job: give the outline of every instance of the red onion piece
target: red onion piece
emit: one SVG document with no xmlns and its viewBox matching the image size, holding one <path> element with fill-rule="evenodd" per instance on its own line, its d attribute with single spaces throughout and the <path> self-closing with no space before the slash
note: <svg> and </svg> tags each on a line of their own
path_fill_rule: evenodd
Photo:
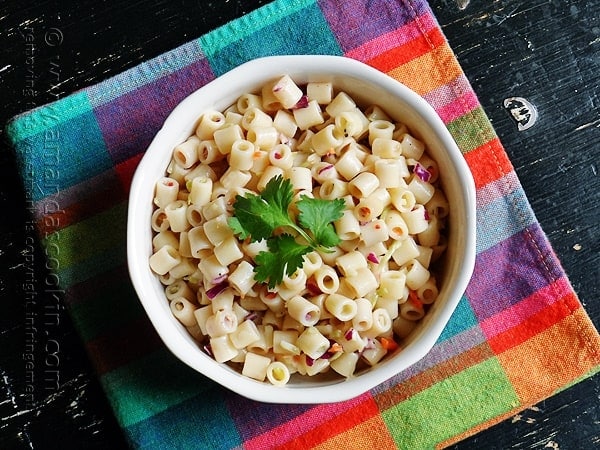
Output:
<svg viewBox="0 0 600 450">
<path fill-rule="evenodd" d="M 421 179 L 422 181 L 427 182 L 429 181 L 431 177 L 431 173 L 424 167 L 420 164 L 416 163 L 413 169 L 413 173 Z"/>
<path fill-rule="evenodd" d="M 291 109 L 299 109 L 306 108 L 308 105 L 308 97 L 305 95 L 303 95 L 300 99 Z"/>
<path fill-rule="evenodd" d="M 306 364 L 308 367 L 312 367 L 314 363 L 314 359 L 307 355 L 305 355 L 306 360 Z"/>
<path fill-rule="evenodd" d="M 222 281 L 222 282 L 212 287 L 206 291 L 206 294 L 208 298 L 212 300 L 224 290 L 228 287 L 228 283 L 226 281 Z"/>
<path fill-rule="evenodd" d="M 370 252 L 367 256 L 367 260 L 375 264 L 378 264 L 379 262 L 379 260 L 376 255 L 372 252 Z"/>
<path fill-rule="evenodd" d="M 333 166 L 335 165 L 329 164 L 319 169 L 318 172 L 319 175 L 323 173 L 324 171 L 329 170 L 335 167 Z"/>
</svg>

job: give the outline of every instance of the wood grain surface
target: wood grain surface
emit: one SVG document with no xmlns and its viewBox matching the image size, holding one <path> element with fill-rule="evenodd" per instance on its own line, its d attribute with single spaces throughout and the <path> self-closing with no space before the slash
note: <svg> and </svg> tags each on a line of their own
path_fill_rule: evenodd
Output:
<svg viewBox="0 0 600 450">
<path fill-rule="evenodd" d="M 600 0 L 497 0 L 490 2 L 431 0 L 430 5 L 507 151 L 536 214 L 593 322 L 600 327 L 600 229 L 598 160 L 600 155 Z M 62 303 L 61 294 L 44 288 L 48 270 L 34 231 L 11 151 L 2 135 L 0 154 L 0 283 L 0 449 L 117 449 L 127 447 Z M 4 0 L 0 5 L 0 122 L 2 126 L 15 114 L 49 102 L 107 78 L 184 43 L 268 2 L 229 0 L 208 2 L 197 0 L 111 1 L 62 1 Z M 600 375 L 596 375 L 451 448 L 458 449 L 600 449 Z M 536 124 L 522 132 L 502 103 L 511 97 L 524 97 L 539 111 Z M 35 362 L 28 361 L 26 346 L 34 346 Z"/>
</svg>

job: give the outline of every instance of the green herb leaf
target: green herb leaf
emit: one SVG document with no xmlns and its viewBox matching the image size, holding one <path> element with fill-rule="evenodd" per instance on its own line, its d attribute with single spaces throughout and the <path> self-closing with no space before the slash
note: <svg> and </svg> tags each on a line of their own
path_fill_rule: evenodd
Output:
<svg viewBox="0 0 600 450">
<path fill-rule="evenodd" d="M 334 228 L 332 222 L 342 217 L 345 206 L 345 202 L 341 199 L 329 200 L 309 198 L 303 195 L 296 205 L 299 211 L 298 220 L 299 224 L 305 228 L 309 229 L 318 245 L 325 248 L 337 245 L 341 241 Z"/>
<path fill-rule="evenodd" d="M 229 225 L 238 236 L 243 239 L 249 236 L 253 242 L 270 238 L 275 229 L 282 226 L 295 226 L 288 213 L 288 208 L 293 197 L 293 190 L 289 180 L 284 180 L 280 175 L 269 181 L 260 195 L 237 196 L 234 205 L 234 217 L 238 221 L 229 221 Z"/>
<path fill-rule="evenodd" d="M 266 239 L 269 251 L 259 253 L 256 258 L 255 279 L 259 282 L 267 282 L 270 289 L 282 282 L 284 275 L 291 275 L 303 265 L 303 256 L 313 250 L 325 250 L 341 242 L 331 222 L 342 216 L 346 204 L 340 199 L 332 200 L 314 199 L 304 196 L 296 203 L 299 211 L 298 219 L 300 226 L 293 220 L 288 211 L 294 195 L 293 187 L 290 181 L 278 175 L 269 181 L 260 195 L 248 194 L 244 196 L 236 196 L 233 215 L 228 221 L 229 226 L 240 239 L 250 238 L 253 242 Z M 287 231 L 283 234 L 273 235 L 277 228 Z M 295 237 L 301 237 L 305 243 L 299 243 Z"/>
<path fill-rule="evenodd" d="M 291 276 L 297 269 L 303 265 L 303 256 L 313 249 L 309 246 L 297 243 L 294 237 L 288 234 L 284 234 L 279 236 L 273 237 L 268 240 L 268 245 L 270 252 L 260 252 L 256 258 L 257 265 L 255 279 L 260 282 L 264 282 L 268 281 L 268 287 L 272 288 L 281 283 L 285 275 Z"/>
</svg>

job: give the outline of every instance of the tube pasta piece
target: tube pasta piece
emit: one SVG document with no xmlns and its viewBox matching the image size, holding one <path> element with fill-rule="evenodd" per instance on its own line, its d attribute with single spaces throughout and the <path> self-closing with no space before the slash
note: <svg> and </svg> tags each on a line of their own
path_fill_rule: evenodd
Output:
<svg viewBox="0 0 600 450">
<path fill-rule="evenodd" d="M 309 364 L 307 358 L 309 356 L 305 355 L 304 361 L 305 371 L 306 375 L 311 376 L 317 375 L 317 374 L 326 372 L 328 369 L 330 364 L 328 359 L 319 359 L 313 360 Z"/>
<path fill-rule="evenodd" d="M 373 366 L 377 364 L 387 353 L 387 350 L 382 347 L 378 340 L 372 339 L 372 345 L 370 348 L 366 348 L 361 354 L 361 358 L 370 365 Z"/>
<path fill-rule="evenodd" d="M 429 269 L 429 268 L 433 254 L 433 250 L 431 247 L 427 247 L 420 245 L 417 246 L 417 247 L 419 251 L 419 255 L 415 258 L 424 268 Z"/>
<path fill-rule="evenodd" d="M 426 229 L 417 235 L 419 243 L 423 246 L 433 249 L 439 243 L 441 238 L 440 227 L 441 227 L 440 222 L 437 216 L 430 216 L 430 220 L 428 221 L 428 225 Z"/>
<path fill-rule="evenodd" d="M 317 269 L 313 275 L 315 282 L 320 292 L 328 294 L 333 294 L 338 290 L 339 286 L 339 278 L 336 272 L 332 267 L 327 265 L 324 265 Z"/>
<path fill-rule="evenodd" d="M 423 154 L 425 149 L 424 143 L 407 133 L 403 135 L 401 142 L 402 148 L 402 154 L 407 158 L 411 158 L 417 160 L 419 160 Z"/>
<path fill-rule="evenodd" d="M 173 157 L 176 163 L 185 169 L 191 168 L 198 160 L 198 147 L 201 140 L 196 136 L 190 136 L 187 140 L 180 144 L 176 146 L 173 152 Z"/>
<path fill-rule="evenodd" d="M 408 177 L 409 175 L 409 171 L 404 158 L 401 156 L 393 159 L 382 158 L 375 161 L 374 166 L 374 174 L 378 177 L 380 186 L 384 188 L 398 188 L 403 186 L 403 178 Z"/>
<path fill-rule="evenodd" d="M 365 109 L 365 114 L 370 121 L 381 120 L 392 121 L 388 114 L 380 107 L 376 105 L 371 105 Z"/>
<path fill-rule="evenodd" d="M 422 302 L 418 301 L 414 301 L 408 300 L 400 305 L 400 316 L 407 320 L 417 321 L 424 317 L 425 312 L 423 306 Z"/>
<path fill-rule="evenodd" d="M 253 106 L 247 109 L 242 116 L 242 119 L 240 124 L 244 129 L 248 130 L 254 127 L 269 127 L 273 125 L 273 119 L 259 107 Z"/>
<path fill-rule="evenodd" d="M 391 138 L 379 137 L 373 138 L 372 147 L 372 154 L 381 158 L 397 159 L 401 156 L 402 148 L 400 142 L 397 141 Z"/>
<path fill-rule="evenodd" d="M 315 153 L 322 156 L 340 146 L 343 142 L 344 136 L 343 132 L 337 128 L 332 124 L 326 126 L 315 134 L 311 139 L 311 143 Z"/>
<path fill-rule="evenodd" d="M 211 139 L 214 133 L 214 132 L 223 126 L 225 122 L 225 116 L 220 112 L 215 110 L 211 110 L 204 113 L 201 117 L 195 132 L 196 136 L 201 140 Z"/>
<path fill-rule="evenodd" d="M 207 238 L 213 245 L 217 245 L 226 239 L 233 236 L 233 232 L 227 223 L 227 216 L 223 214 L 211 219 L 206 221 L 203 226 L 204 231 Z"/>
<path fill-rule="evenodd" d="M 234 124 L 227 124 L 227 125 L 215 131 L 213 137 L 218 149 L 221 153 L 225 155 L 230 153 L 233 143 L 244 138 L 241 126 Z"/>
<path fill-rule="evenodd" d="M 297 269 L 294 273 L 290 275 L 284 274 L 282 281 L 283 285 L 289 289 L 298 292 L 302 291 L 306 287 L 307 276 L 305 272 L 301 269 Z"/>
<path fill-rule="evenodd" d="M 392 326 L 394 333 L 398 338 L 403 339 L 409 336 L 413 332 L 416 327 L 417 322 L 413 320 L 409 320 L 405 318 L 400 314 L 393 322 Z"/>
<path fill-rule="evenodd" d="M 369 133 L 368 135 L 369 143 L 372 146 L 375 139 L 379 138 L 392 139 L 394 130 L 394 124 L 388 121 L 384 120 L 377 120 L 370 122 L 368 129 Z"/>
<path fill-rule="evenodd" d="M 355 110 L 356 104 L 352 98 L 346 93 L 342 91 L 337 94 L 333 100 L 329 103 L 325 109 L 329 116 L 336 118 L 335 117 L 343 112 Z"/>
<path fill-rule="evenodd" d="M 343 111 L 339 114 L 335 116 L 335 127 L 343 132 L 343 136 L 360 139 L 368 130 L 369 121 L 359 108 L 355 107 L 354 109 L 347 111 Z"/>
<path fill-rule="evenodd" d="M 422 265 L 415 259 L 413 259 L 406 264 L 407 271 L 406 276 L 406 284 L 410 289 L 415 290 L 421 287 L 426 283 L 430 276 L 430 272 Z"/>
<path fill-rule="evenodd" d="M 249 320 L 245 320 L 239 324 L 237 328 L 230 334 L 230 339 L 234 347 L 238 349 L 243 349 L 251 345 L 256 342 L 260 339 L 260 334 L 258 329 L 256 325 L 253 321 Z"/>
<path fill-rule="evenodd" d="M 359 221 L 355 214 L 350 210 L 347 209 L 342 213 L 342 217 L 334 222 L 334 225 L 336 232 L 342 241 L 352 240 L 356 239 L 360 237 L 361 230 Z"/>
<path fill-rule="evenodd" d="M 331 368 L 344 377 L 349 378 L 354 374 L 359 357 L 358 353 L 354 352 L 344 352 L 341 356 L 330 362 Z"/>
<path fill-rule="evenodd" d="M 425 205 L 430 214 L 439 218 L 444 218 L 448 216 L 449 210 L 449 205 L 447 200 L 445 196 L 441 190 L 436 189 L 432 197 L 429 202 Z"/>
<path fill-rule="evenodd" d="M 197 149 L 199 162 L 203 164 L 203 165 L 207 165 L 223 159 L 224 155 L 219 151 L 215 141 L 212 139 L 208 139 L 200 141 Z"/>
<path fill-rule="evenodd" d="M 224 335 L 216 337 L 211 337 L 209 341 L 211 350 L 215 360 L 220 363 L 223 363 L 231 360 L 237 356 L 239 352 L 232 343 L 227 335 Z"/>
<path fill-rule="evenodd" d="M 169 245 L 165 245 L 156 252 L 151 255 L 149 262 L 152 270 L 159 275 L 164 275 L 168 272 L 174 267 L 181 262 L 181 257 L 178 252 L 175 248 Z"/>
<path fill-rule="evenodd" d="M 389 210 L 386 214 L 382 216 L 384 221 L 386 224 L 389 236 L 391 239 L 398 240 L 406 239 L 409 235 L 408 227 L 405 222 L 400 213 L 396 210 Z"/>
<path fill-rule="evenodd" d="M 398 242 L 395 249 L 392 254 L 392 258 L 398 266 L 402 266 L 414 258 L 418 257 L 419 253 L 418 247 L 416 243 L 412 237 L 408 237 L 408 238 Z"/>
<path fill-rule="evenodd" d="M 279 134 L 276 128 L 272 126 L 256 126 L 251 128 L 247 131 L 246 136 L 247 140 L 253 143 L 256 148 L 268 151 L 276 145 L 278 141 Z"/>
<path fill-rule="evenodd" d="M 239 246 L 238 242 L 236 238 L 232 236 L 230 236 L 214 247 L 214 252 L 215 256 L 220 263 L 224 266 L 228 266 L 230 264 L 243 258 L 244 255 Z"/>
<path fill-rule="evenodd" d="M 361 239 L 366 247 L 371 247 L 380 242 L 383 242 L 387 240 L 389 236 L 387 225 L 384 220 L 380 219 L 376 219 L 370 221 L 363 226 L 362 227 Z M 361 203 L 357 207 L 358 209 Z"/>
<path fill-rule="evenodd" d="M 302 90 L 299 88 L 289 75 L 284 75 L 273 85 L 272 90 L 273 95 L 278 99 L 283 108 L 289 109 L 295 106 L 301 98 L 303 94 Z"/>
<path fill-rule="evenodd" d="M 170 203 L 174 202 L 177 198 L 179 190 L 179 183 L 175 179 L 168 177 L 163 177 L 158 180 L 155 186 L 155 191 L 154 204 L 159 208 L 163 208 Z"/>
<path fill-rule="evenodd" d="M 297 295 L 288 300 L 287 305 L 288 314 L 303 325 L 307 327 L 314 326 L 319 321 L 321 310 L 315 305 L 301 296 Z"/>
<path fill-rule="evenodd" d="M 319 332 L 317 328 L 313 326 L 306 328 L 299 336 L 295 344 L 300 348 L 300 350 L 314 360 L 322 356 L 330 347 L 329 340 Z"/>
<path fill-rule="evenodd" d="M 353 291 L 355 293 L 355 297 L 365 297 L 371 292 L 376 290 L 378 285 L 377 280 L 371 270 L 367 268 L 359 268 L 355 275 L 345 277 L 346 281 Z"/>
<path fill-rule="evenodd" d="M 342 339 L 339 340 L 343 348 L 343 351 L 347 353 L 358 352 L 362 352 L 365 347 L 365 342 L 357 330 L 353 328 L 349 328 L 344 334 Z"/>
<path fill-rule="evenodd" d="M 358 251 L 351 251 L 339 257 L 336 261 L 336 265 L 339 270 L 343 276 L 352 276 L 357 274 L 359 269 L 366 268 L 368 267 L 367 261 L 363 254 Z"/>
<path fill-rule="evenodd" d="M 155 252 L 165 245 L 169 245 L 175 249 L 178 249 L 179 245 L 179 240 L 175 234 L 170 230 L 165 230 L 157 233 L 153 238 L 152 243 L 154 252 Z"/>
<path fill-rule="evenodd" d="M 292 114 L 282 109 L 280 109 L 275 113 L 275 117 L 273 119 L 273 125 L 278 131 L 280 133 L 286 136 L 291 137 L 295 136 L 298 129 L 298 125 L 296 123 Z"/>
<path fill-rule="evenodd" d="M 168 286 L 174 282 L 175 280 L 169 272 L 165 273 L 167 274 L 159 275 L 159 280 L 163 285 Z"/>
<path fill-rule="evenodd" d="M 372 326 L 360 334 L 364 337 L 373 338 L 384 335 L 392 329 L 392 320 L 386 308 L 380 307 L 373 310 L 372 315 L 373 313 Z"/>
<path fill-rule="evenodd" d="M 345 296 L 335 293 L 327 296 L 325 300 L 325 305 L 328 311 L 336 318 L 344 322 L 351 321 L 357 312 L 357 306 L 354 300 Z"/>
<path fill-rule="evenodd" d="M 432 304 L 437 298 L 439 292 L 437 286 L 436 280 L 434 276 L 430 276 L 428 280 L 416 290 L 416 294 L 418 299 L 424 304 Z"/>
<path fill-rule="evenodd" d="M 321 256 L 316 251 L 312 251 L 304 255 L 304 260 L 302 268 L 307 278 L 311 277 L 321 266 L 322 268 L 323 262 Z"/>
<path fill-rule="evenodd" d="M 233 272 L 229 275 L 228 280 L 230 284 L 242 297 L 246 295 L 256 282 L 254 278 L 254 268 L 249 262 L 242 260 Z"/>
<path fill-rule="evenodd" d="M 364 167 L 363 163 L 359 157 L 359 153 L 354 144 L 348 143 L 346 149 L 335 163 L 335 167 L 337 171 L 346 181 L 350 181 L 362 171 Z"/>
<path fill-rule="evenodd" d="M 262 191 L 270 180 L 275 177 L 284 175 L 284 170 L 279 167 L 270 165 L 265 168 L 261 176 L 258 181 L 257 185 L 258 191 Z"/>
<path fill-rule="evenodd" d="M 399 315 L 398 298 L 386 298 L 378 297 L 376 302 L 377 307 L 386 310 L 389 316 L 392 321 Z"/>
<path fill-rule="evenodd" d="M 254 161 L 255 145 L 247 139 L 238 139 L 232 145 L 229 157 L 230 168 L 239 170 L 248 171 L 253 167 Z"/>
<path fill-rule="evenodd" d="M 392 205 L 400 212 L 409 212 L 415 207 L 416 201 L 414 194 L 411 191 L 404 187 L 400 187 L 398 188 L 393 188 L 389 189 Z"/>
<path fill-rule="evenodd" d="M 170 269 L 169 273 L 176 279 L 179 279 L 187 277 L 192 274 L 196 271 L 197 266 L 193 263 L 191 258 L 181 258 L 181 261 L 177 265 Z"/>
<path fill-rule="evenodd" d="M 372 193 L 379 187 L 379 180 L 376 175 L 370 172 L 362 172 L 359 174 L 348 183 L 348 189 L 349 193 L 355 197 L 360 198 L 368 197 Z"/>
<path fill-rule="evenodd" d="M 197 227 L 202 225 L 204 221 L 204 217 L 202 215 L 202 206 L 189 204 L 186 211 L 186 218 L 192 228 Z"/>
<path fill-rule="evenodd" d="M 372 303 L 368 299 L 364 298 L 357 298 L 356 301 L 357 310 L 355 315 L 352 319 L 352 327 L 359 332 L 367 330 L 371 328 L 373 322 Z"/>
<path fill-rule="evenodd" d="M 297 347 L 296 343 L 300 333 L 296 330 L 273 330 L 273 350 L 275 354 L 298 355 L 300 354 L 301 350 Z"/>
<path fill-rule="evenodd" d="M 200 260 L 198 267 L 202 273 L 205 280 L 214 285 L 215 281 L 223 278 L 228 272 L 228 268 L 220 263 L 214 255 L 212 255 L 207 257 Z"/>
<path fill-rule="evenodd" d="M 406 272 L 399 270 L 388 270 L 380 274 L 380 284 L 377 293 L 379 297 L 386 299 L 392 299 L 397 302 L 404 294 L 404 288 L 406 284 Z"/>
<path fill-rule="evenodd" d="M 279 110 L 283 107 L 280 102 L 277 98 L 273 93 L 273 88 L 277 81 L 278 80 L 273 80 L 264 84 L 261 89 L 261 104 L 263 109 L 268 112 L 273 112 Z"/>
<path fill-rule="evenodd" d="M 312 191 L 312 176 L 310 168 L 306 167 L 298 167 L 294 166 L 286 172 L 287 176 L 290 180 L 294 191 Z"/>
<path fill-rule="evenodd" d="M 211 301 L 211 306 L 213 313 L 217 313 L 218 311 L 231 310 L 233 311 L 234 305 L 234 294 L 232 288 L 226 288 L 220 293 L 214 297 Z M 236 316 L 239 320 L 239 316 L 236 312 Z M 239 305 L 237 302 L 235 305 Z"/>
<path fill-rule="evenodd" d="M 208 335 L 213 338 L 225 335 L 233 332 L 237 328 L 238 324 L 237 316 L 233 312 L 232 310 L 219 310 L 207 318 L 205 324 Z"/>
<path fill-rule="evenodd" d="M 179 232 L 187 230 L 191 226 L 187 220 L 186 215 L 186 210 L 187 206 L 185 202 L 180 200 L 176 200 L 178 201 L 172 202 L 165 207 L 164 212 L 168 221 L 168 223 L 172 231 Z"/>
<path fill-rule="evenodd" d="M 284 144 L 276 144 L 269 152 L 269 160 L 271 165 L 279 167 L 284 170 L 288 170 L 292 168 L 293 164 L 293 154 L 291 149 L 288 145 Z"/>
<path fill-rule="evenodd" d="M 266 376 L 270 383 L 277 386 L 281 386 L 287 384 L 290 378 L 290 371 L 288 367 L 282 362 L 278 361 L 273 361 L 268 365 L 266 372 Z"/>
<path fill-rule="evenodd" d="M 178 297 L 170 302 L 170 308 L 172 313 L 183 325 L 187 327 L 195 325 L 197 323 L 194 314 L 196 307 L 192 302 L 183 297 Z"/>
<path fill-rule="evenodd" d="M 412 192 L 415 197 L 416 202 L 422 204 L 426 204 L 432 197 L 436 188 L 428 182 L 421 180 L 418 176 L 413 176 L 408 184 L 408 189 Z"/>
<path fill-rule="evenodd" d="M 381 215 L 386 205 L 386 201 L 390 198 L 380 195 L 375 195 L 379 192 L 388 192 L 384 189 L 376 189 L 372 194 L 367 197 L 361 199 L 354 209 L 355 214 L 360 222 L 369 222 Z"/>
<path fill-rule="evenodd" d="M 422 232 L 426 230 L 428 226 L 428 223 L 425 217 L 425 213 L 426 211 L 423 205 L 417 204 L 413 209 L 409 211 L 401 212 L 402 217 L 404 220 L 408 228 L 410 234 L 414 235 Z"/>
<path fill-rule="evenodd" d="M 248 110 L 255 107 L 260 108 L 263 102 L 261 96 L 256 94 L 250 93 L 246 93 L 241 95 L 238 99 L 236 103 L 236 107 L 238 112 L 243 115 Z"/>
<path fill-rule="evenodd" d="M 324 161 L 316 163 L 311 169 L 311 173 L 312 177 L 319 183 L 323 183 L 327 180 L 334 180 L 338 179 L 338 175 L 334 165 Z"/>
<path fill-rule="evenodd" d="M 261 354 L 266 354 L 272 349 L 273 339 L 273 332 L 274 330 L 272 325 L 266 325 L 258 324 L 257 327 L 260 336 L 258 340 L 248 346 L 247 346 L 246 350 L 250 352 Z"/>
<path fill-rule="evenodd" d="M 308 82 L 306 88 L 307 96 L 309 101 L 313 100 L 317 101 L 320 105 L 325 105 L 329 104 L 332 100 L 333 96 L 333 88 L 332 83 L 328 82 Z"/>
<path fill-rule="evenodd" d="M 318 125 L 322 124 L 325 120 L 322 114 L 321 108 L 318 103 L 314 100 L 309 101 L 307 106 L 303 108 L 297 108 L 292 111 L 295 120 L 300 130 L 307 130 L 312 127 Z"/>
<path fill-rule="evenodd" d="M 213 182 L 210 178 L 206 177 L 196 177 L 191 181 L 191 185 L 189 199 L 189 203 L 200 206 L 204 206 L 210 202 L 213 188 Z"/>
</svg>

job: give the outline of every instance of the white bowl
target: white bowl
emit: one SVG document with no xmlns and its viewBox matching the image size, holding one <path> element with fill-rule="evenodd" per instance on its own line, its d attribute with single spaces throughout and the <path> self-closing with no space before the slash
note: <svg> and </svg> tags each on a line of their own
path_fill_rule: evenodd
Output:
<svg viewBox="0 0 600 450">
<path fill-rule="evenodd" d="M 397 81 L 375 69 L 351 59 L 333 56 L 290 56 L 263 57 L 246 63 L 221 76 L 184 99 L 171 113 L 147 150 L 136 171 L 130 191 L 127 231 L 127 248 L 130 276 L 141 302 L 158 333 L 171 352 L 189 366 L 218 383 L 250 399 L 275 403 L 322 403 L 346 400 L 366 392 L 415 363 L 430 351 L 456 307 L 472 274 L 475 257 L 475 187 L 470 171 L 461 153 L 438 115 L 421 97 Z M 327 80 L 333 82 L 335 88 L 344 90 L 360 103 L 379 105 L 397 120 L 404 122 L 414 134 L 425 141 L 429 152 L 439 165 L 441 184 L 450 204 L 448 244 L 443 271 L 438 281 L 440 288 L 439 297 L 400 351 L 388 356 L 381 362 L 349 379 L 337 378 L 293 377 L 288 384 L 280 387 L 248 378 L 227 365 L 218 363 L 202 351 L 187 331 L 172 315 L 162 285 L 149 268 L 152 236 L 151 222 L 155 181 L 164 174 L 174 147 L 193 133 L 198 117 L 207 109 L 224 110 L 242 94 L 256 91 L 266 82 L 287 73 L 298 83 Z"/>
</svg>

